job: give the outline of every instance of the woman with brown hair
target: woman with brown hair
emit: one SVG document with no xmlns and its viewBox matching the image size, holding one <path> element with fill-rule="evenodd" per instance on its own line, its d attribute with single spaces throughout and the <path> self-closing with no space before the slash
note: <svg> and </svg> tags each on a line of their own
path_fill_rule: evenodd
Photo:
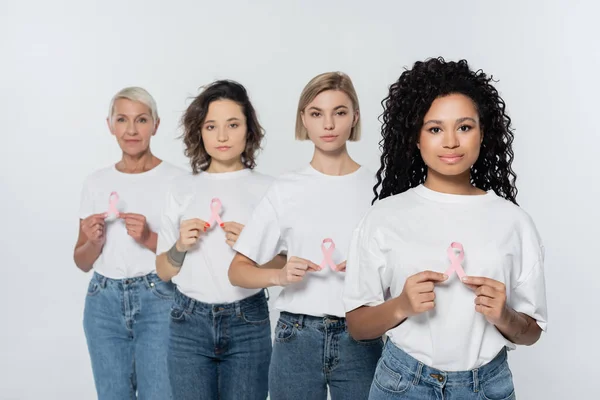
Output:
<svg viewBox="0 0 600 400">
<path fill-rule="evenodd" d="M 253 171 L 263 132 L 245 88 L 234 81 L 216 81 L 206 87 L 192 102 L 182 118 L 186 156 L 190 159 L 193 174 L 175 180 L 167 194 L 158 241 L 157 274 L 165 281 L 173 280 L 177 287 L 171 314 L 168 356 L 169 377 L 174 399 L 266 399 L 268 389 L 268 367 L 271 354 L 271 335 L 267 300 L 263 288 L 245 289 L 232 286 L 228 279 L 228 267 L 235 254 L 231 247 L 235 243 L 254 207 L 265 193 L 272 178 Z"/>
<path fill-rule="evenodd" d="M 383 345 L 382 338 L 358 342 L 347 331 L 342 295 L 345 273 L 345 261 L 354 227 L 370 206 L 374 174 L 350 158 L 346 142 L 360 140 L 359 102 L 350 77 L 337 71 L 316 76 L 306 86 L 301 94 L 297 110 L 296 135 L 297 140 L 310 140 L 314 145 L 314 154 L 310 164 L 296 172 L 285 175 L 275 181 L 252 215 L 234 248 L 238 252 L 231 265 L 229 274 L 232 284 L 248 288 L 259 288 L 269 286 L 285 286 L 274 305 L 281 313 L 276 328 L 269 378 L 270 399 L 297 399 L 326 400 L 328 389 L 333 400 L 348 399 L 359 400 L 367 398 L 373 376 Z M 280 253 L 287 254 L 287 264 L 281 269 L 256 268 Z"/>
</svg>

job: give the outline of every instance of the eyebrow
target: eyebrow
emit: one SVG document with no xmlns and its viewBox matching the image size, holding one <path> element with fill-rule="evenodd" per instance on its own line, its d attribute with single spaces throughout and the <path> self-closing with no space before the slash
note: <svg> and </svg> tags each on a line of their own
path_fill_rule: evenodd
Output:
<svg viewBox="0 0 600 400">
<path fill-rule="evenodd" d="M 339 109 L 344 108 L 348 109 L 348 107 L 344 105 L 339 105 L 333 109 L 334 111 Z M 310 110 L 314 110 L 322 112 L 323 110 L 317 107 L 313 106 L 312 106 L 308 109 Z"/>
<path fill-rule="evenodd" d="M 227 118 L 226 122 L 237 121 L 241 121 L 241 119 L 236 117 L 232 117 L 228 119 Z M 214 123 L 217 121 L 213 120 L 208 120 L 204 122 L 204 124 L 209 123 Z"/>
<path fill-rule="evenodd" d="M 477 124 L 477 121 L 474 119 L 470 117 L 463 117 L 458 119 L 454 122 L 459 123 L 461 123 L 466 121 L 470 121 L 474 123 L 475 124 Z M 431 124 L 443 124 L 443 121 L 439 120 L 429 120 L 425 122 L 424 125 Z"/>
<path fill-rule="evenodd" d="M 144 115 L 149 117 L 150 115 L 146 113 L 140 113 L 142 114 L 138 114 L 134 116 L 137 117 L 144 116 Z M 120 113 L 118 114 L 116 114 L 115 117 L 123 116 L 124 117 L 128 117 L 128 115 Z"/>
</svg>

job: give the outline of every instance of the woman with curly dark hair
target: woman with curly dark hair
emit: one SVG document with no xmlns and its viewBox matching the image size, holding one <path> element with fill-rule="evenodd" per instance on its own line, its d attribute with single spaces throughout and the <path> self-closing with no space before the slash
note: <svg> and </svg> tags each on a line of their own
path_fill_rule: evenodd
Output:
<svg viewBox="0 0 600 400">
<path fill-rule="evenodd" d="M 265 399 L 268 391 L 268 369 L 271 352 L 271 335 L 267 300 L 263 289 L 245 289 L 232 286 L 228 279 L 228 267 L 235 254 L 232 248 L 242 230 L 247 219 L 271 182 L 271 178 L 253 171 L 256 155 L 263 137 L 263 132 L 245 88 L 234 81 L 217 81 L 207 86 L 192 102 L 182 118 L 184 132 L 185 154 L 189 157 L 193 173 L 175 180 L 168 192 L 158 239 L 157 274 L 165 281 L 173 280 L 177 288 L 171 314 L 168 357 L 169 376 L 174 399 Z"/>
<path fill-rule="evenodd" d="M 348 262 L 344 298 L 350 332 L 356 339 L 370 339 L 387 332 L 388 339 L 371 387 L 370 399 L 422 399 L 426 398 L 465 399 L 515 399 L 512 376 L 507 363 L 507 349 L 534 344 L 546 328 L 547 315 L 543 266 L 545 252 L 533 221 L 516 203 L 515 175 L 511 168 L 513 157 L 511 119 L 506 115 L 504 102 L 484 72 L 470 69 L 467 61 L 447 62 L 438 58 L 416 63 L 392 85 L 384 102 L 381 166 L 375 188 L 376 202 L 355 230 Z"/>
</svg>

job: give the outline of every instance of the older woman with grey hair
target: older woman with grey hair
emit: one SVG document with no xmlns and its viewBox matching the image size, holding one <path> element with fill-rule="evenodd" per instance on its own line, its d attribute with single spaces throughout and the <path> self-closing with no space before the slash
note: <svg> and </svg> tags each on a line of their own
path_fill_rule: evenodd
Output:
<svg viewBox="0 0 600 400">
<path fill-rule="evenodd" d="M 94 271 L 87 292 L 84 315 L 84 328 L 89 350 L 98 399 L 169 399 L 171 395 L 167 370 L 167 345 L 170 308 L 173 296 L 173 284 L 161 281 L 155 273 L 155 256 L 161 208 L 170 180 L 186 172 L 154 156 L 150 149 L 151 138 L 155 135 L 160 122 L 155 101 L 145 89 L 130 86 L 118 92 L 111 101 L 107 121 L 108 127 L 122 151 L 122 159 L 116 163 L 93 173 L 84 182 L 79 213 L 80 229 L 74 252 L 74 262 L 84 272 Z"/>
</svg>

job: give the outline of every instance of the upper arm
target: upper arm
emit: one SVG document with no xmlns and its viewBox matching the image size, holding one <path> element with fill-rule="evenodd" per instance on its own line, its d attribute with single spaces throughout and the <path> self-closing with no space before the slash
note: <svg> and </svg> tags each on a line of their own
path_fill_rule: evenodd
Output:
<svg viewBox="0 0 600 400">
<path fill-rule="evenodd" d="M 87 239 L 82 229 L 82 219 L 80 219 L 79 222 L 79 231 L 78 236 L 75 247 L 75 250 L 81 246 L 86 243 Z"/>
</svg>

